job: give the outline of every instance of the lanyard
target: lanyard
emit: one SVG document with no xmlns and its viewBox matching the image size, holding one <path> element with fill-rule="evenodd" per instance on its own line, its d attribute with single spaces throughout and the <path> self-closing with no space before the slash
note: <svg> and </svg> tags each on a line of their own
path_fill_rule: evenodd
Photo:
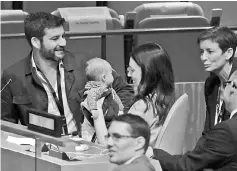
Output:
<svg viewBox="0 0 237 171">
<path fill-rule="evenodd" d="M 223 119 L 223 110 L 222 105 L 223 107 L 223 102 L 220 98 L 221 88 L 220 86 L 218 90 L 217 102 L 216 109 L 217 119 L 217 123 L 220 123 Z"/>
<path fill-rule="evenodd" d="M 64 126 L 63 124 L 64 132 L 66 134 L 68 134 L 68 131 L 66 123 L 66 119 L 64 113 L 63 103 L 62 98 L 61 81 L 61 78 L 59 69 L 59 65 L 58 64 L 57 71 L 57 78 L 58 94 L 58 98 L 56 94 L 56 93 L 53 88 L 49 81 L 40 68 L 36 65 L 37 69 L 41 72 L 41 74 L 47 83 L 48 86 L 53 96 L 60 113 L 61 116 L 64 116 L 65 122 Z"/>
</svg>

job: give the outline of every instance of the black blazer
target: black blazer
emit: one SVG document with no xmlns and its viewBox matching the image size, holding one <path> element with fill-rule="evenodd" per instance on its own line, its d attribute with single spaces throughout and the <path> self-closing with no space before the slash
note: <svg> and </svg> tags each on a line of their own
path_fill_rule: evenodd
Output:
<svg viewBox="0 0 237 171">
<path fill-rule="evenodd" d="M 26 125 L 26 108 L 32 108 L 44 111 L 48 111 L 48 101 L 47 94 L 41 82 L 34 71 L 32 69 L 31 56 L 31 52 L 27 57 L 16 63 L 11 66 L 5 70 L 3 72 L 1 80 L 1 89 L 11 78 L 12 82 L 1 92 L 1 119 L 4 120 L 15 123 L 21 122 L 22 125 Z M 75 61 L 75 57 L 69 52 L 65 52 L 65 55 L 63 59 L 64 68 L 65 76 L 65 86 L 68 103 L 70 109 L 72 113 L 76 123 L 77 128 L 80 129 L 80 126 L 83 120 L 83 115 L 80 109 L 80 99 L 77 92 L 81 89 L 83 89 L 86 82 L 86 78 L 84 73 L 84 69 L 77 66 Z"/>
<path fill-rule="evenodd" d="M 183 155 L 175 155 L 173 156 L 164 151 L 160 149 L 154 149 L 154 158 L 160 161 L 161 166 L 164 171 L 198 171 L 207 168 L 220 171 L 236 171 L 237 169 L 237 112 L 232 118 L 222 122 L 214 126 L 212 130 L 207 134 L 202 137 L 202 142 L 198 142 L 193 151 L 188 152 Z"/>
<path fill-rule="evenodd" d="M 214 126 L 215 116 L 217 101 L 218 90 L 220 85 L 220 81 L 217 75 L 216 75 L 212 73 L 211 76 L 208 77 L 205 82 L 205 92 L 206 110 L 206 117 L 205 124 L 204 128 L 203 135 L 209 132 Z M 229 77 L 229 79 L 233 72 L 237 70 L 237 58 L 234 58 L 232 68 Z M 229 112 L 225 110 L 224 104 L 223 103 L 222 108 L 223 112 L 224 120 L 229 118 L 230 117 L 230 113 Z"/>
</svg>

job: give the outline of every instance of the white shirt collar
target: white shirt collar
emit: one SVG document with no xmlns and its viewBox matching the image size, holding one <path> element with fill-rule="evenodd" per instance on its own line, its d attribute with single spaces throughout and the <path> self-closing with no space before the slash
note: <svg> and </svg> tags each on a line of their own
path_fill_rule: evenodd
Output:
<svg viewBox="0 0 237 171">
<path fill-rule="evenodd" d="M 33 52 L 32 50 L 31 60 L 33 69 L 34 68 L 36 68 L 36 66 L 33 56 Z"/>
<path fill-rule="evenodd" d="M 32 67 L 37 69 L 35 61 L 33 57 L 33 50 L 32 52 L 32 56 L 31 54 L 32 58 L 31 56 Z M 63 62 L 64 61 L 60 60 L 59 65 L 61 68 L 63 66 Z"/>
<path fill-rule="evenodd" d="M 123 164 L 126 165 L 132 163 L 132 161 L 133 161 L 139 157 L 143 156 L 142 155 L 139 155 L 135 156 L 131 158 L 126 162 Z"/>
<path fill-rule="evenodd" d="M 230 116 L 230 120 L 232 118 L 235 113 L 237 113 L 237 109 L 236 109 L 232 111 Z"/>
</svg>

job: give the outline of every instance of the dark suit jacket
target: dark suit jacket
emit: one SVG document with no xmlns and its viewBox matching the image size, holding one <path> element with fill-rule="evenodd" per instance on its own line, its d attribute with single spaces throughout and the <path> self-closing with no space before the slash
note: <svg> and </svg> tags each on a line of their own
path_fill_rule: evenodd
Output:
<svg viewBox="0 0 237 171">
<path fill-rule="evenodd" d="M 113 171 L 155 171 L 155 170 L 154 166 L 150 163 L 149 159 L 144 155 L 142 156 L 137 158 L 129 164 L 125 165 L 121 165 L 115 168 Z"/>
<path fill-rule="evenodd" d="M 27 57 L 11 66 L 4 71 L 1 79 L 2 87 L 6 84 L 9 79 L 13 81 L 1 92 L 1 119 L 15 123 L 16 123 L 20 120 L 21 124 L 26 125 L 26 108 L 33 108 L 44 111 L 48 112 L 48 101 L 47 94 L 41 82 L 38 78 L 36 74 L 32 69 L 31 56 L 31 52 Z M 80 125 L 83 120 L 83 116 L 80 110 L 80 100 L 77 92 L 85 86 L 86 80 L 85 75 L 82 69 L 76 66 L 76 63 L 73 55 L 68 52 L 65 52 L 65 56 L 63 60 L 65 71 L 65 81 L 66 93 L 69 107 L 71 111 L 76 122 L 77 127 L 80 128 Z"/>
<path fill-rule="evenodd" d="M 193 151 L 188 152 L 183 155 L 175 155 L 173 156 L 162 150 L 158 149 L 154 149 L 154 159 L 160 160 L 159 161 L 163 170 L 174 171 L 196 171 L 201 170 L 205 168 L 209 168 L 214 170 L 223 171 L 237 171 L 237 112 L 232 118 L 215 125 L 211 131 L 203 137 L 202 142 L 198 142 Z"/>
<path fill-rule="evenodd" d="M 208 77 L 205 82 L 205 92 L 206 110 L 206 117 L 205 124 L 204 128 L 203 135 L 207 133 L 212 129 L 214 125 L 216 108 L 217 102 L 218 90 L 220 85 L 220 81 L 217 75 L 216 75 L 212 73 L 211 76 Z M 231 74 L 235 71 L 237 70 L 237 58 L 234 58 L 232 68 L 229 77 L 230 79 Z M 230 113 L 229 112 L 225 110 L 224 104 L 223 103 L 222 108 L 224 119 L 228 119 L 230 117 Z"/>
<path fill-rule="evenodd" d="M 133 87 L 131 86 L 126 82 L 125 81 L 121 76 L 117 76 L 119 75 L 115 72 L 112 72 L 113 78 L 114 76 L 114 80 L 112 86 L 112 87 L 116 92 L 122 102 L 124 106 L 124 113 L 127 113 L 132 105 L 133 104 L 134 92 Z"/>
</svg>

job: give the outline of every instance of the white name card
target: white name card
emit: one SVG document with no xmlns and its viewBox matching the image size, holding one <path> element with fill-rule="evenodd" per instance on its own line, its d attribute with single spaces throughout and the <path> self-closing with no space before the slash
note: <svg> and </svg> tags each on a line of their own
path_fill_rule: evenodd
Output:
<svg viewBox="0 0 237 171">
<path fill-rule="evenodd" d="M 101 31 L 106 30 L 106 19 L 104 17 L 94 16 L 86 16 L 82 17 L 72 16 L 68 16 L 69 22 L 69 31 L 76 32 L 80 32 L 97 31 Z"/>
<path fill-rule="evenodd" d="M 60 8 L 58 9 L 62 17 L 68 22 L 69 26 L 69 31 L 76 32 L 80 32 L 97 31 L 101 31 L 106 30 L 106 20 L 110 18 L 111 20 L 111 17 L 109 11 L 107 7 L 85 7 L 81 8 Z"/>
</svg>

